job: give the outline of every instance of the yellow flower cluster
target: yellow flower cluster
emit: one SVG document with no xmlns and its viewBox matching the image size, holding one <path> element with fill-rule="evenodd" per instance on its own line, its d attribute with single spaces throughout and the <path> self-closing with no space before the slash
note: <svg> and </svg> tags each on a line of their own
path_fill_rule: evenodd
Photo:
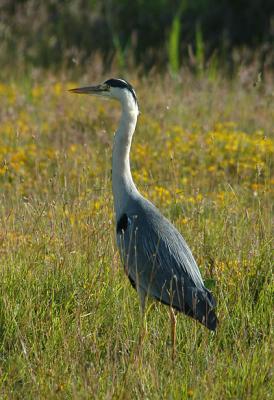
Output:
<svg viewBox="0 0 274 400">
<path fill-rule="evenodd" d="M 110 187 L 111 144 L 117 110 L 113 105 L 107 113 L 102 105 L 94 99 L 87 109 L 86 99 L 73 96 L 67 92 L 68 88 L 76 85 L 72 83 L 66 84 L 48 82 L 46 86 L 36 85 L 28 89 L 0 83 L 1 114 L 0 133 L 0 184 L 8 199 L 23 196 L 27 203 L 29 198 L 42 199 L 50 204 L 60 201 L 62 205 L 49 206 L 46 216 L 53 225 L 57 219 L 64 221 L 79 238 L 90 233 L 92 221 L 96 216 L 112 218 L 112 207 Z M 222 211 L 231 210 L 235 213 L 239 212 L 235 205 L 242 201 L 243 192 L 247 203 L 246 210 L 250 208 L 251 201 L 273 193 L 274 180 L 271 176 L 271 167 L 274 157 L 274 141 L 267 133 L 260 130 L 246 132 L 240 129 L 232 122 L 218 123 L 209 129 L 203 129 L 196 124 L 188 131 L 177 123 L 166 121 L 163 126 L 154 118 L 142 113 L 134 140 L 131 160 L 134 180 L 142 193 L 163 209 L 168 208 L 178 226 L 193 227 L 200 215 L 206 215 L 208 209 Z M 6 235 L 0 230 L 0 236 L 5 243 L 29 242 L 30 237 L 15 228 Z M 228 270 L 241 271 L 242 262 L 234 261 L 227 263 L 221 260 L 216 265 L 216 271 Z"/>
<path fill-rule="evenodd" d="M 225 260 L 227 261 L 217 260 L 215 262 L 215 274 L 216 278 L 220 280 L 222 278 L 223 274 L 225 274 L 231 278 L 227 281 L 231 284 L 232 284 L 238 280 L 243 279 L 248 269 L 251 269 L 252 265 L 252 261 L 247 259 L 241 260 L 234 259 L 232 260 Z"/>
</svg>

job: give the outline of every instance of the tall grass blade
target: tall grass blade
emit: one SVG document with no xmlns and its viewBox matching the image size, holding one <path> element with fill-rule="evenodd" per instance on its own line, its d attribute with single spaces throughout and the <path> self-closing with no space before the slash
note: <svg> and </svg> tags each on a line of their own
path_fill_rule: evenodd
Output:
<svg viewBox="0 0 274 400">
<path fill-rule="evenodd" d="M 199 74 L 203 74 L 204 69 L 205 53 L 204 46 L 204 42 L 203 38 L 202 29 L 200 23 L 197 23 L 196 25 L 195 38 L 196 50 L 195 54 L 196 62 L 197 73 Z"/>
<path fill-rule="evenodd" d="M 169 65 L 171 72 L 175 74 L 178 73 L 180 66 L 180 35 L 181 29 L 180 14 L 174 17 L 172 24 L 168 42 L 168 55 Z"/>
</svg>

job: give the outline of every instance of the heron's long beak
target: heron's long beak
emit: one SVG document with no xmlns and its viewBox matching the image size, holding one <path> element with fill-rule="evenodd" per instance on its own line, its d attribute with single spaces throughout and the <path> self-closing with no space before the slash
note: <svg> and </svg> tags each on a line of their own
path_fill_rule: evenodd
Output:
<svg viewBox="0 0 274 400">
<path fill-rule="evenodd" d="M 68 90 L 73 93 L 82 94 L 102 94 L 106 91 L 106 87 L 103 85 L 99 85 L 95 86 L 91 86 L 76 88 Z"/>
</svg>

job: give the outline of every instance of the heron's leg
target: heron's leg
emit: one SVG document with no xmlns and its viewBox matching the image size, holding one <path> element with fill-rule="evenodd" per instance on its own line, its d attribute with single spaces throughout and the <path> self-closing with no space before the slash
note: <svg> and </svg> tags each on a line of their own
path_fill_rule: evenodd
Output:
<svg viewBox="0 0 274 400">
<path fill-rule="evenodd" d="M 139 335 L 139 345 L 141 346 L 146 335 L 147 331 L 147 327 L 146 314 L 145 309 L 146 311 L 146 292 L 142 289 L 139 286 L 138 291 L 138 293 L 140 302 L 141 320 L 140 330 Z"/>
<path fill-rule="evenodd" d="M 144 290 L 140 288 L 138 288 L 138 292 L 140 303 L 140 307 L 142 318 L 146 317 L 145 316 L 146 300 L 146 294 Z"/>
<path fill-rule="evenodd" d="M 171 330 L 171 334 L 172 352 L 172 360 L 176 359 L 175 358 L 176 350 L 176 315 L 174 310 L 171 306 L 170 308 L 170 314 Z"/>
</svg>

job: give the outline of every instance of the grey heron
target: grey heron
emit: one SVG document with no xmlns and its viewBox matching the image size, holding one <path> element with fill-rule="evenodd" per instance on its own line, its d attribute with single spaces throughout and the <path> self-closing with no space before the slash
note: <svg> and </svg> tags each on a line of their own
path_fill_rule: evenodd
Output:
<svg viewBox="0 0 274 400">
<path fill-rule="evenodd" d="M 200 271 L 190 250 L 183 237 L 168 219 L 164 217 L 154 205 L 140 194 L 135 185 L 131 174 L 130 163 L 130 150 L 139 112 L 136 94 L 132 86 L 126 81 L 122 79 L 109 79 L 102 84 L 92 86 L 70 89 L 74 93 L 96 95 L 117 100 L 121 103 L 122 113 L 114 139 L 112 158 L 112 185 L 116 223 L 116 240 L 122 262 L 126 273 L 132 285 L 138 292 L 142 311 L 144 315 L 147 296 L 156 299 L 170 307 L 171 325 L 171 338 L 174 352 L 175 344 L 175 325 L 176 321 L 173 309 L 182 312 L 198 321 L 209 329 L 215 331 L 217 324 L 217 318 L 214 310 L 216 302 L 212 294 L 205 286 Z"/>
</svg>

